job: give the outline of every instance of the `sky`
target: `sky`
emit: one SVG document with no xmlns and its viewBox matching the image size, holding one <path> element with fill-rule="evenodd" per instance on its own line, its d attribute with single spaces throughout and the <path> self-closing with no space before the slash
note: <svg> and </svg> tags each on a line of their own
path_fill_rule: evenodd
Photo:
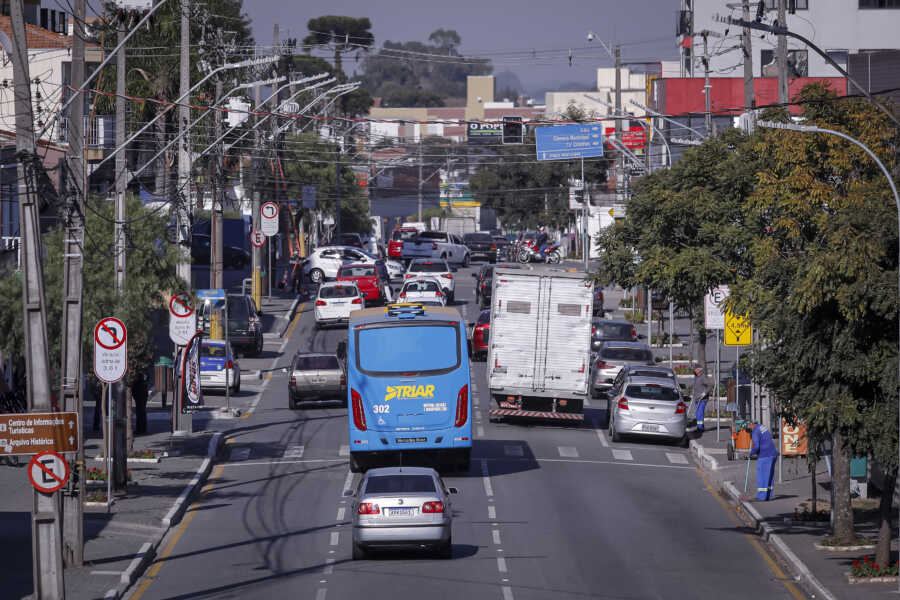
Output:
<svg viewBox="0 0 900 600">
<path fill-rule="evenodd" d="M 327 14 L 370 18 L 377 47 L 385 41 L 426 41 L 429 34 L 438 28 L 455 29 L 462 38 L 461 53 L 492 58 L 495 74 L 507 70 L 517 74 L 529 94 L 562 87 L 570 89 L 577 83 L 585 90 L 596 85 L 595 68 L 612 65 L 612 60 L 600 43 L 587 41 L 586 36 L 591 30 L 609 45 L 621 43 L 622 61 L 673 59 L 677 57 L 675 29 L 679 0 L 555 0 L 540 2 L 501 0 L 279 0 L 244 0 L 244 10 L 252 21 L 253 34 L 258 44 L 272 44 L 274 23 L 279 23 L 281 40 L 290 37 L 302 38 L 307 34 L 306 24 L 309 19 Z M 354 65 L 352 57 L 345 60 L 345 71 L 351 73 Z M 571 67 L 569 63 L 569 48 L 572 54 Z"/>
</svg>

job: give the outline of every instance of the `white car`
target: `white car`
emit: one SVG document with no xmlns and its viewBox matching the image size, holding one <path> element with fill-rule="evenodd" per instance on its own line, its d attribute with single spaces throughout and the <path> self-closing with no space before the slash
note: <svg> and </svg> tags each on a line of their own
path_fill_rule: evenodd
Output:
<svg viewBox="0 0 900 600">
<path fill-rule="evenodd" d="M 411 279 L 405 281 L 398 296 L 398 302 L 409 302 L 413 303 L 420 302 L 428 304 L 435 304 L 446 305 L 447 299 L 447 295 L 437 280 L 433 277 L 422 276 Z"/>
<path fill-rule="evenodd" d="M 452 270 L 446 260 L 438 259 L 431 260 L 427 259 L 417 259 L 410 262 L 403 279 L 407 280 L 421 276 L 428 276 L 433 277 L 440 282 L 441 286 L 446 292 L 448 297 L 446 302 L 453 302 L 455 295 L 455 278 Z"/>
<path fill-rule="evenodd" d="M 392 260 L 384 260 L 391 281 L 402 280 L 406 271 L 406 267 L 399 262 Z"/>
<path fill-rule="evenodd" d="M 336 277 L 341 266 L 345 264 L 374 264 L 378 258 L 358 248 L 347 246 L 326 246 L 314 250 L 303 265 L 303 275 L 309 278 L 314 283 L 319 283 Z"/>
<path fill-rule="evenodd" d="M 401 253 L 404 260 L 410 260 L 420 258 L 440 258 L 452 263 L 458 263 L 468 267 L 470 263 L 469 251 L 459 236 L 450 233 L 438 231 L 426 231 L 420 233 L 415 237 L 409 240 L 404 240 Z"/>
<path fill-rule="evenodd" d="M 202 390 L 218 390 L 224 392 L 227 386 L 232 394 L 238 394 L 240 390 L 240 366 L 230 345 L 221 340 L 204 339 L 200 346 L 200 385 Z"/>
<path fill-rule="evenodd" d="M 341 282 L 329 282 L 321 284 L 318 290 L 314 310 L 315 321 L 317 327 L 348 322 L 352 311 L 365 308 L 365 300 L 355 282 Z"/>
</svg>

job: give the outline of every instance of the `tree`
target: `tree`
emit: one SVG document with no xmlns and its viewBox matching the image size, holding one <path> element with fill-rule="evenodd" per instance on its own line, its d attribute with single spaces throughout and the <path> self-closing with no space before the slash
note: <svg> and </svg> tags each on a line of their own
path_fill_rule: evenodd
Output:
<svg viewBox="0 0 900 600">
<path fill-rule="evenodd" d="M 326 46 L 332 48 L 334 53 L 334 66 L 336 74 L 341 81 L 346 79 L 342 64 L 342 55 L 350 52 L 367 51 L 374 43 L 374 37 L 371 32 L 371 21 L 367 18 L 356 18 L 344 16 L 328 15 L 308 20 L 307 27 L 310 33 L 303 39 L 303 44 L 307 46 L 307 50 L 315 46 Z"/>
</svg>

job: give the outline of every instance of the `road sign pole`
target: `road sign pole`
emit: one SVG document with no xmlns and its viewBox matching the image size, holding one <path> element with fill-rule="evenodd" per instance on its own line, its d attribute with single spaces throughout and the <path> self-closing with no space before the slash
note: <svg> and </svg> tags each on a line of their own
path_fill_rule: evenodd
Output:
<svg viewBox="0 0 900 600">
<path fill-rule="evenodd" d="M 272 265 L 272 249 L 271 236 L 267 236 L 268 244 L 267 248 L 268 264 L 267 274 L 268 286 L 268 292 L 267 299 L 271 301 L 271 291 L 272 271 L 271 273 Z"/>
<path fill-rule="evenodd" d="M 107 447 L 105 452 L 106 458 L 107 497 L 106 495 L 107 506 L 111 503 L 112 495 L 112 461 L 113 433 L 112 429 L 113 425 L 113 415 L 114 409 L 112 391 L 112 384 L 107 384 Z"/>
<path fill-rule="evenodd" d="M 716 351 L 715 374 L 716 372 L 715 387 L 717 415 L 721 421 L 720 390 L 720 353 L 719 330 L 714 330 L 716 338 Z M 720 442 L 720 420 L 717 424 L 716 435 L 716 441 Z"/>
<path fill-rule="evenodd" d="M 583 212 L 583 247 L 584 269 L 585 273 L 589 273 L 589 258 L 590 250 L 588 222 L 589 215 L 587 187 L 584 174 L 584 157 L 582 156 L 580 161 L 582 190 Z"/>
<path fill-rule="evenodd" d="M 224 338 L 225 339 L 226 353 L 230 349 L 228 319 L 228 304 L 227 295 L 225 295 L 224 308 L 225 333 Z M 229 412 L 231 411 L 230 406 L 229 374 L 228 362 L 226 357 L 225 380 L 226 410 Z M 234 358 L 232 355 L 232 362 Z"/>
</svg>

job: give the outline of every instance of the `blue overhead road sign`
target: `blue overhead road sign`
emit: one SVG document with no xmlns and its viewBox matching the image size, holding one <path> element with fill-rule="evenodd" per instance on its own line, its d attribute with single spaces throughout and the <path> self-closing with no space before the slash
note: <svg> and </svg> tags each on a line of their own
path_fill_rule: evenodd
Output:
<svg viewBox="0 0 900 600">
<path fill-rule="evenodd" d="M 197 298 L 201 300 L 220 300 L 225 299 L 225 289 L 198 289 L 196 293 Z"/>
<path fill-rule="evenodd" d="M 540 127 L 535 130 L 536 142 L 537 160 L 564 160 L 603 156 L 603 126 L 599 123 L 594 124 L 575 124 L 556 126 Z"/>
</svg>

